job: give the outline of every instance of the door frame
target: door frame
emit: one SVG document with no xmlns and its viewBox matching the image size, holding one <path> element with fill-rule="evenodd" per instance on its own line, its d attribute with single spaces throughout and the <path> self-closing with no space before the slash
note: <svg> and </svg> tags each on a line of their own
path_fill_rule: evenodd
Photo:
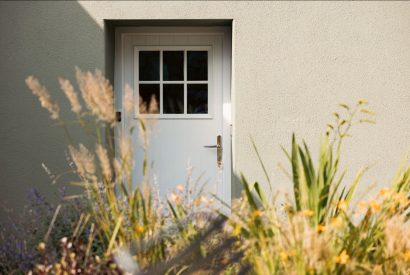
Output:
<svg viewBox="0 0 410 275">
<path fill-rule="evenodd" d="M 220 26 L 210 27 L 163 27 L 119 27 L 115 28 L 115 55 L 114 59 L 115 63 L 114 70 L 115 107 L 117 112 L 123 113 L 122 98 L 125 82 L 123 77 L 124 73 L 124 39 L 126 36 L 141 35 L 214 35 L 222 37 L 222 98 L 222 134 L 223 154 L 222 185 L 217 192 L 221 199 L 230 206 L 231 200 L 231 195 L 232 183 L 231 179 L 232 173 L 232 112 L 231 104 L 232 62 L 232 36 L 231 27 L 224 27 Z M 122 132 L 122 126 L 124 119 L 115 131 L 115 135 L 118 136 L 117 133 Z"/>
</svg>

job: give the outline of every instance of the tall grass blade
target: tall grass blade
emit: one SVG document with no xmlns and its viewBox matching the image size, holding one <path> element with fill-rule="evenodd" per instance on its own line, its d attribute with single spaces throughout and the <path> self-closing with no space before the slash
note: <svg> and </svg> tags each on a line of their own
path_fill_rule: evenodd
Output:
<svg viewBox="0 0 410 275">
<path fill-rule="evenodd" d="M 58 215 L 61 208 L 61 204 L 59 204 L 56 209 L 53 216 L 47 231 L 45 236 L 44 237 L 44 242 L 48 242 L 47 241 L 51 233 L 53 227 Z"/>
<path fill-rule="evenodd" d="M 115 243 L 116 238 L 120 228 L 123 221 L 123 217 L 121 215 L 118 219 L 115 227 L 108 245 L 107 253 L 110 254 Z"/>
<path fill-rule="evenodd" d="M 291 159 L 292 170 L 293 180 L 293 186 L 295 201 L 296 206 L 296 210 L 299 211 L 301 210 L 301 196 L 299 170 L 298 148 L 298 146 L 296 142 L 295 134 L 293 134 L 292 137 L 292 142 Z"/>
<path fill-rule="evenodd" d="M 262 168 L 264 174 L 269 185 L 270 191 L 272 193 L 273 193 L 271 180 L 270 179 L 268 172 L 260 155 L 259 151 L 253 138 L 251 136 L 251 141 L 256 154 L 259 162 Z"/>
</svg>

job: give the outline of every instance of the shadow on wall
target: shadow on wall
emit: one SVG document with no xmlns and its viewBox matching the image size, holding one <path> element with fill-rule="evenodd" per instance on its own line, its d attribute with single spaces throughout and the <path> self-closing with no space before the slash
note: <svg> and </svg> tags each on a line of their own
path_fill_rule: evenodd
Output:
<svg viewBox="0 0 410 275">
<path fill-rule="evenodd" d="M 0 2 L 0 123 L 1 127 L 0 136 L 0 203 L 18 211 L 24 205 L 26 194 L 30 188 L 35 187 L 42 193 L 52 200 L 56 198 L 56 193 L 61 184 L 52 185 L 49 177 L 42 168 L 42 163 L 46 164 L 51 171 L 57 174 L 68 170 L 69 166 L 64 153 L 66 149 L 65 137 L 61 128 L 51 126 L 52 122 L 49 118 L 49 113 L 41 108 L 36 97 L 31 94 L 25 85 L 24 79 L 29 75 L 34 75 L 47 87 L 53 99 L 59 102 L 62 112 L 62 117 L 71 118 L 70 109 L 63 93 L 59 87 L 57 77 L 59 76 L 74 80 L 74 67 L 78 66 L 85 70 L 104 69 L 104 32 L 83 9 L 79 4 L 73 1 L 63 2 Z M 80 131 L 72 134 L 75 139 L 83 141 L 86 137 L 80 137 Z M 0 215 L 0 223 L 6 217 Z"/>
<path fill-rule="evenodd" d="M 231 198 L 233 199 L 240 198 L 242 194 L 243 188 L 243 184 L 241 180 L 240 175 L 236 174 L 237 173 L 232 173 L 231 182 L 232 180 L 231 194 Z"/>
</svg>

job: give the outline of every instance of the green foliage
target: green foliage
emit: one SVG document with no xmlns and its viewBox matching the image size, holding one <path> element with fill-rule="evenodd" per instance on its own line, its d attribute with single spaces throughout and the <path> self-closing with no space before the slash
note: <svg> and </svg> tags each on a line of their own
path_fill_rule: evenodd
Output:
<svg viewBox="0 0 410 275">
<path fill-rule="evenodd" d="M 242 176 L 244 187 L 243 197 L 234 204 L 231 217 L 232 235 L 243 237 L 242 246 L 246 253 L 245 258 L 254 273 L 261 274 L 408 274 L 410 270 L 410 226 L 409 222 L 410 202 L 410 166 L 403 161 L 390 188 L 384 188 L 373 198 L 353 204 L 355 190 L 367 168 L 361 169 L 350 185 L 342 185 L 346 170 L 341 171 L 340 164 L 342 143 L 350 134 L 351 125 L 373 122 L 367 116 L 374 114 L 363 106 L 368 103 L 361 99 L 354 108 L 341 104 L 344 114 L 334 113 L 335 123 L 328 125 L 328 130 L 320 145 L 318 162 L 314 162 L 308 146 L 305 142 L 299 143 L 293 134 L 291 149 L 285 152 L 289 160 L 292 171 L 292 178 L 294 201 L 279 210 L 274 199 L 268 202 L 265 195 L 257 182 L 251 184 Z M 255 145 L 252 141 L 267 181 L 271 185 L 267 170 Z M 357 113 L 362 117 L 356 118 Z"/>
<path fill-rule="evenodd" d="M 243 197 L 233 202 L 230 215 L 212 210 L 213 201 L 199 192 L 194 192 L 189 179 L 186 186 L 177 186 L 177 191 L 171 193 L 165 201 L 158 197 L 151 181 L 147 155 L 148 140 L 151 125 L 140 117 L 135 125 L 122 125 L 124 136 L 118 137 L 118 142 L 113 146 L 112 128 L 115 124 L 112 88 L 100 72 L 93 73 L 77 71 L 77 79 L 86 110 L 82 107 L 72 86 L 67 80 L 59 80 L 77 118 L 73 123 L 80 125 L 96 142 L 96 149 L 92 150 L 81 144 L 77 146 L 69 134 L 69 124 L 61 119 L 57 103 L 53 102 L 45 89 L 32 76 L 27 79 L 28 86 L 68 135 L 70 155 L 75 165 L 73 171 L 79 178 L 74 184 L 85 189 L 79 196 L 87 201 L 91 207 L 81 214 L 70 235 L 61 240 L 61 248 L 57 258 L 49 258 L 48 244 L 40 243 L 37 248 L 43 257 L 33 270 L 36 274 L 78 274 L 85 273 L 124 274 L 354 274 L 410 274 L 410 231 L 409 218 L 410 196 L 410 167 L 403 161 L 390 188 L 383 189 L 372 199 L 354 204 L 352 198 L 366 168 L 359 170 L 355 179 L 348 186 L 344 182 L 345 170 L 340 168 L 342 145 L 354 124 L 373 123 L 373 112 L 366 108 L 367 102 L 360 99 L 353 108 L 340 103 L 341 112 L 334 113 L 334 122 L 329 124 L 325 135 L 320 144 L 318 160 L 314 161 L 308 145 L 304 141 L 299 142 L 293 134 L 291 149 L 285 152 L 289 160 L 292 171 L 293 201 L 284 207 L 278 206 L 271 189 L 268 197 L 259 182 L 250 183 L 241 175 L 244 188 Z M 135 167 L 133 149 L 130 137 L 136 126 L 139 130 L 144 156 L 143 162 Z M 268 184 L 272 189 L 272 182 L 254 141 L 251 140 Z M 140 182 L 133 178 L 133 169 L 141 169 L 143 178 Z M 131 100 L 124 103 L 128 115 L 133 115 L 133 106 L 127 106 Z M 78 237 L 84 232 L 88 232 L 86 241 Z M 132 99 L 132 91 L 126 86 L 125 91 Z M 103 132 L 107 134 L 108 145 L 104 141 Z M 100 162 L 95 161 L 95 154 Z"/>
<path fill-rule="evenodd" d="M 283 149 L 291 164 L 294 196 L 294 211 L 313 211 L 311 221 L 313 225 L 318 225 L 328 221 L 339 213 L 338 207 L 338 203 L 349 204 L 357 186 L 366 168 L 360 170 L 352 184 L 348 187 L 341 185 L 347 170 L 342 171 L 339 176 L 341 150 L 344 139 L 350 136 L 350 130 L 352 125 L 371 121 L 368 117 L 371 112 L 363 108 L 366 102 L 360 99 L 353 110 L 347 104 L 340 104 L 343 113 L 334 113 L 335 120 L 335 124 L 328 124 L 328 129 L 325 136 L 320 145 L 319 154 L 319 158 L 316 169 L 307 144 L 303 140 L 302 145 L 298 143 L 294 134 L 292 136 L 292 144 L 290 152 Z M 366 116 L 363 116 L 363 110 L 366 110 Z M 362 115 L 358 118 L 355 117 L 358 113 Z"/>
</svg>

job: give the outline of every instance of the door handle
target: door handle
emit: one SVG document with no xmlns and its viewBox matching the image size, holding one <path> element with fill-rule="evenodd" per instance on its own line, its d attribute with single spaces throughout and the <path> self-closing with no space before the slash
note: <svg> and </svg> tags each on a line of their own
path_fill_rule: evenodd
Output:
<svg viewBox="0 0 410 275">
<path fill-rule="evenodd" d="M 218 148 L 221 146 L 215 145 L 205 145 L 204 148 Z"/>
<path fill-rule="evenodd" d="M 217 149 L 217 164 L 218 168 L 222 168 L 223 151 L 222 144 L 222 137 L 223 136 L 219 135 L 217 137 L 217 144 L 215 145 L 205 145 L 204 148 L 208 148 L 213 149 L 211 148 Z"/>
</svg>

